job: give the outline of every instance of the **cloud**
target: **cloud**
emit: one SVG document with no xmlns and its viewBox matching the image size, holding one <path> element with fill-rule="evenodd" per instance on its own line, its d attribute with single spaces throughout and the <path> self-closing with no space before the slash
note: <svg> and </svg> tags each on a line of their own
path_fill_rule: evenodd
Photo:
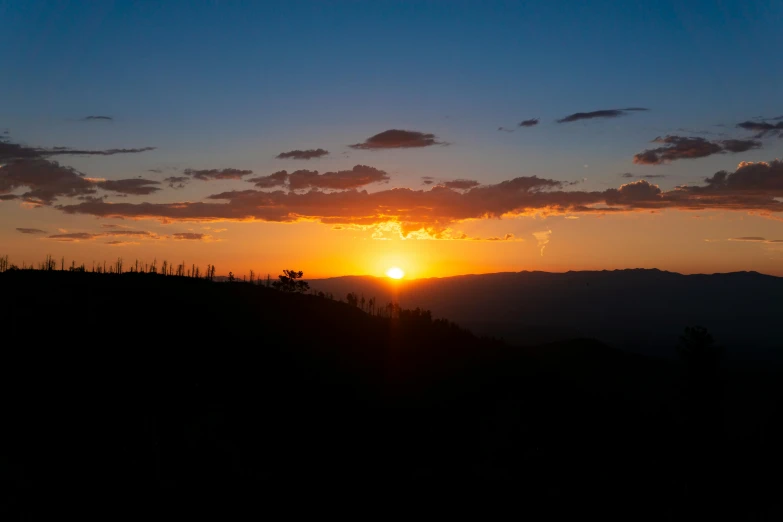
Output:
<svg viewBox="0 0 783 522">
<path fill-rule="evenodd" d="M 783 239 L 773 240 L 768 240 L 763 237 L 753 236 L 745 237 L 729 238 L 728 241 L 749 242 L 754 242 L 770 244 L 783 243 Z"/>
<path fill-rule="evenodd" d="M 550 229 L 546 231 L 534 232 L 533 235 L 536 238 L 538 245 L 537 245 L 540 249 L 540 255 L 543 257 L 545 247 L 546 247 L 550 240 L 552 232 Z"/>
<path fill-rule="evenodd" d="M 96 193 L 96 184 L 91 182 L 81 173 L 72 168 L 60 165 L 56 162 L 43 159 L 26 159 L 13 161 L 0 167 L 0 194 L 7 193 L 19 188 L 25 187 L 29 190 L 21 195 L 24 200 L 49 205 L 58 197 L 67 196 L 71 197 Z"/>
<path fill-rule="evenodd" d="M 558 123 L 566 123 L 589 119 L 602 118 L 616 118 L 625 115 L 629 112 L 636 111 L 647 111 L 650 109 L 644 108 L 626 108 L 624 109 L 620 109 L 600 110 L 588 112 L 579 112 L 571 114 L 563 118 L 557 120 Z"/>
<path fill-rule="evenodd" d="M 291 191 L 306 189 L 320 189 L 345 190 L 359 188 L 374 183 L 386 181 L 390 179 L 386 172 L 366 165 L 356 165 L 350 170 L 327 172 L 321 174 L 317 171 L 299 170 L 289 173 L 285 170 L 266 176 L 247 179 L 257 187 L 264 189 L 287 186 Z"/>
<path fill-rule="evenodd" d="M 349 148 L 371 150 L 397 148 L 416 148 L 437 145 L 445 145 L 445 143 L 438 141 L 434 134 L 413 131 L 392 129 L 377 134 L 367 139 L 362 143 L 350 145 Z"/>
<path fill-rule="evenodd" d="M 50 205 L 57 197 L 84 197 L 94 194 L 100 185 L 96 181 L 107 183 L 111 186 L 124 190 L 136 190 L 138 194 L 150 194 L 150 187 L 142 188 L 137 181 L 135 187 L 126 180 L 111 182 L 86 178 L 84 174 L 70 167 L 62 166 L 55 161 L 49 160 L 48 156 L 61 155 L 109 155 L 125 153 L 136 153 L 154 149 L 154 147 L 135 149 L 84 150 L 61 147 L 48 148 L 30 147 L 9 141 L 5 139 L 0 139 L 0 194 L 7 194 L 16 189 L 25 187 L 29 190 L 20 196 L 25 202 L 36 205 Z M 7 195 L 3 200 L 17 199 L 17 195 Z"/>
<path fill-rule="evenodd" d="M 783 162 L 776 160 L 767 163 L 740 163 L 734 172 L 719 172 L 707 178 L 703 185 L 682 186 L 666 191 L 644 179 L 602 191 L 568 190 L 565 182 L 531 176 L 520 177 L 494 184 L 480 186 L 465 190 L 456 190 L 440 185 L 419 189 L 397 188 L 371 192 L 355 189 L 336 192 L 326 192 L 315 189 L 303 192 L 249 190 L 231 191 L 211 195 L 203 201 L 162 203 L 113 203 L 97 200 L 56 207 L 69 214 L 84 214 L 103 217 L 146 218 L 168 221 L 258 221 L 277 222 L 316 221 L 328 225 L 375 227 L 383 223 L 396 223 L 406 238 L 416 231 L 433 237 L 463 220 L 534 214 L 558 215 L 600 214 L 669 209 L 692 210 L 726 210 L 752 212 L 764 217 L 783 212 Z"/>
<path fill-rule="evenodd" d="M 757 141 L 751 140 L 728 139 L 720 142 L 723 146 L 724 150 L 730 152 L 734 153 L 745 152 L 752 149 L 761 147 L 761 143 Z"/>
<path fill-rule="evenodd" d="M 481 184 L 477 181 L 473 180 L 461 179 L 456 179 L 458 180 L 447 181 L 441 184 L 448 188 L 460 190 L 465 190 L 473 188 L 478 186 Z"/>
<path fill-rule="evenodd" d="M 127 241 L 119 240 L 113 240 L 105 243 L 103 244 L 114 246 L 120 246 L 137 245 L 140 243 L 136 242 Z"/>
<path fill-rule="evenodd" d="M 66 241 L 73 241 L 90 240 L 103 235 L 101 234 L 86 233 L 82 232 L 83 233 L 67 233 L 51 235 L 46 238 L 50 239 Z"/>
<path fill-rule="evenodd" d="M 762 138 L 768 135 L 783 137 L 783 122 L 775 124 L 769 123 L 765 121 L 746 121 L 738 124 L 736 127 L 751 131 L 758 133 L 754 136 L 755 139 Z M 782 118 L 779 117 L 769 119 L 775 121 Z"/>
<path fill-rule="evenodd" d="M 252 178 L 246 180 L 252 183 L 257 187 L 263 189 L 279 187 L 285 187 L 288 180 L 288 172 L 284 170 L 273 173 L 271 175 Z"/>
<path fill-rule="evenodd" d="M 638 178 L 653 179 L 666 178 L 668 175 L 660 174 L 652 174 L 640 175 L 629 173 L 622 173 L 619 177 L 626 178 Z"/>
<path fill-rule="evenodd" d="M 94 115 L 90 115 L 83 118 L 82 117 L 82 121 L 113 121 L 113 117 L 109 116 Z"/>
<path fill-rule="evenodd" d="M 40 229 L 32 228 L 16 228 L 17 231 L 24 234 L 43 234 L 48 233 L 45 231 Z"/>
<path fill-rule="evenodd" d="M 179 189 L 184 188 L 186 184 L 190 181 L 190 178 L 186 176 L 169 176 L 171 177 L 164 178 L 163 181 L 168 183 L 170 188 L 175 189 Z"/>
<path fill-rule="evenodd" d="M 175 233 L 171 236 L 176 240 L 193 240 L 208 241 L 212 240 L 212 236 L 207 234 L 199 233 L 186 232 L 184 233 Z"/>
<path fill-rule="evenodd" d="M 684 137 L 673 135 L 655 138 L 652 142 L 664 144 L 664 146 L 646 150 L 635 155 L 633 159 L 634 164 L 653 165 L 658 165 L 676 160 L 701 158 L 715 154 L 743 152 L 752 149 L 761 147 L 761 143 L 753 140 L 736 140 L 710 141 L 700 137 Z"/>
<path fill-rule="evenodd" d="M 310 171 L 302 170 L 293 172 L 289 176 L 289 186 L 291 190 L 314 188 L 342 190 L 358 188 L 370 184 L 390 180 L 388 174 L 384 171 L 364 165 L 356 165 L 350 170 L 332 172 L 328 172 L 319 175 L 317 171 Z"/>
<path fill-rule="evenodd" d="M 153 173 L 161 174 L 163 172 L 162 169 L 149 169 L 146 171 Z"/>
<path fill-rule="evenodd" d="M 506 132 L 511 133 L 515 132 L 515 130 L 514 129 L 510 129 L 500 126 L 502 127 L 498 127 L 498 131 Z"/>
<path fill-rule="evenodd" d="M 254 172 L 251 170 L 243 170 L 232 168 L 226 168 L 222 169 L 210 169 L 206 170 L 184 169 L 183 174 L 202 181 L 215 180 L 241 180 L 243 176 L 249 175 Z"/>
<path fill-rule="evenodd" d="M 432 185 L 435 181 L 435 179 L 433 177 L 429 176 L 423 176 L 421 177 L 423 185 Z"/>
<path fill-rule="evenodd" d="M 155 186 L 161 183 L 157 181 L 138 178 L 130 178 L 132 179 L 108 180 L 101 181 L 96 184 L 102 189 L 123 194 L 138 195 L 148 195 L 162 189 Z"/>
<path fill-rule="evenodd" d="M 294 150 L 286 152 L 279 153 L 276 157 L 278 159 L 290 159 L 309 160 L 315 158 L 319 158 L 329 154 L 329 151 L 319 148 L 318 149 L 298 150 Z"/>
<path fill-rule="evenodd" d="M 61 233 L 48 236 L 46 238 L 60 241 L 69 241 L 73 242 L 86 241 L 104 237 L 131 237 L 143 239 L 160 239 L 159 235 L 152 232 L 139 230 L 110 230 L 106 231 L 93 233 L 89 232 L 74 232 L 70 233 L 61 231 Z"/>
<path fill-rule="evenodd" d="M 532 127 L 538 125 L 539 121 L 539 119 L 537 118 L 534 118 L 530 119 L 524 120 L 517 125 L 520 127 Z"/>
<path fill-rule="evenodd" d="M 0 201 L 9 201 L 19 199 L 19 196 L 11 194 L 0 194 Z"/>
<path fill-rule="evenodd" d="M 520 238 L 516 238 L 513 233 L 507 233 L 502 237 L 491 237 L 484 239 L 487 241 L 524 241 Z"/>
</svg>

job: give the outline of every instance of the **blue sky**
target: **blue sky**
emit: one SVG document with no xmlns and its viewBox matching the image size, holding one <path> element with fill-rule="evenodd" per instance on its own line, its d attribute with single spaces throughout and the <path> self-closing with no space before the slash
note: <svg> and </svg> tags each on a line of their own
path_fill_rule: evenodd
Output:
<svg viewBox="0 0 783 522">
<path fill-rule="evenodd" d="M 720 169 L 733 170 L 739 161 L 767 161 L 782 155 L 783 139 L 765 140 L 764 148 L 656 166 L 634 165 L 632 155 L 650 147 L 651 139 L 667 134 L 751 137 L 733 127 L 742 120 L 783 115 L 783 69 L 779 68 L 782 37 L 783 4 L 775 2 L 322 2 L 47 2 L 30 0 L 0 2 L 0 58 L 5 74 L 0 86 L 0 128 L 16 141 L 35 146 L 67 146 L 96 149 L 155 146 L 155 152 L 123 156 L 62 158 L 64 162 L 92 176 L 113 179 L 145 176 L 148 169 L 247 168 L 261 174 L 306 168 L 328 171 L 365 163 L 391 173 L 390 187 L 421 188 L 420 176 L 473 179 L 488 184 L 520 176 L 536 176 L 566 181 L 587 180 L 580 185 L 592 191 L 619 186 L 621 172 L 666 174 L 656 182 L 664 189 L 683 183 L 697 183 Z M 393 127 L 433 133 L 451 145 L 401 151 L 357 151 L 345 147 Z M 556 120 L 574 112 L 646 106 L 650 111 L 559 125 Z M 319 148 L 331 150 L 329 157 L 313 162 L 280 161 L 274 156 L 285 150 Z M 193 200 L 234 185 L 221 182 L 189 187 L 181 193 Z M 540 118 L 540 125 L 508 133 L 497 131 L 529 118 Z M 86 115 L 109 115 L 113 122 L 80 122 Z M 172 201 L 171 193 L 156 193 L 148 201 Z"/>
</svg>

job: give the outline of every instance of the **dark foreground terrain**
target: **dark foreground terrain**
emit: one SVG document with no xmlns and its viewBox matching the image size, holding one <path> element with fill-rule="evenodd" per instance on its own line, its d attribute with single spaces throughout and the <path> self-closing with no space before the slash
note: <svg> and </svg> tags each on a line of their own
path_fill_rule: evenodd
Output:
<svg viewBox="0 0 783 522">
<path fill-rule="evenodd" d="M 780 333 L 780 319 L 783 315 L 783 278 L 752 272 L 686 275 L 654 269 L 629 269 L 608 271 L 533 272 L 499 273 L 410 280 L 391 283 L 389 279 L 364 276 L 348 276 L 310 281 L 315 289 L 343 296 L 349 291 L 385 302 L 393 299 L 406 308 L 422 307 L 439 317 L 445 317 L 478 334 L 501 337 L 513 345 L 528 345 L 563 341 L 581 337 L 595 338 L 616 348 L 659 357 L 670 357 L 673 353 L 672 348 L 685 327 L 695 325 L 706 327 L 726 348 L 726 357 L 735 362 L 768 362 L 783 363 L 783 337 Z"/>
<path fill-rule="evenodd" d="M 428 315 L 404 311 L 396 318 L 375 317 L 347 304 L 311 295 L 291 294 L 245 283 L 225 283 L 150 274 L 105 275 L 88 273 L 14 271 L 1 274 L 2 320 L 3 443 L 0 458 L 4 494 L 11 509 L 32 511 L 37 504 L 28 496 L 67 486 L 87 491 L 109 484 L 118 491 L 252 488 L 254 500 L 263 498 L 270 486 L 354 492 L 362 485 L 398 503 L 406 497 L 400 490 L 504 492 L 522 516 L 542 510 L 550 515 L 619 512 L 629 519 L 678 520 L 721 518 L 736 520 L 779 519 L 783 486 L 783 390 L 776 370 L 734 370 L 694 359 L 688 364 L 627 354 L 586 339 L 521 349 L 477 337 L 445 321 L 432 321 Z"/>
</svg>

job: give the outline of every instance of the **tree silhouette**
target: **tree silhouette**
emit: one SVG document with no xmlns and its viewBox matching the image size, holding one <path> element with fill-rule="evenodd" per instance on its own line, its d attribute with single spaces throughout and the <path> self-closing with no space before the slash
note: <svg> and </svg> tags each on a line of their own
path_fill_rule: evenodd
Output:
<svg viewBox="0 0 783 522">
<path fill-rule="evenodd" d="M 284 274 L 279 276 L 279 280 L 272 283 L 273 286 L 277 289 L 284 292 L 295 292 L 304 293 L 310 288 L 308 282 L 301 280 L 303 276 L 303 271 L 287 270 L 283 270 Z"/>
<path fill-rule="evenodd" d="M 700 326 L 694 326 L 692 327 L 686 327 L 677 344 L 677 352 L 685 364 L 688 372 L 692 378 L 695 378 L 700 380 L 714 375 L 718 368 L 723 351 L 721 347 L 717 346 L 711 334 L 704 328 Z"/>
</svg>

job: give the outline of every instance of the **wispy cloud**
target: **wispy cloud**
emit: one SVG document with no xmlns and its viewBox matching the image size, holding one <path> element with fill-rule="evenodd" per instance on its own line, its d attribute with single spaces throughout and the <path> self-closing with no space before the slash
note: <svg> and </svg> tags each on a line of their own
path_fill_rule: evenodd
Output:
<svg viewBox="0 0 783 522">
<path fill-rule="evenodd" d="M 480 184 L 478 181 L 465 179 L 458 179 L 456 180 L 446 181 L 441 184 L 448 188 L 460 190 L 465 190 L 473 188 L 479 186 Z"/>
<path fill-rule="evenodd" d="M 520 127 L 531 127 L 535 126 L 539 124 L 539 118 L 534 118 L 530 119 L 524 120 L 517 125 Z"/>
<path fill-rule="evenodd" d="M 109 116 L 97 115 L 91 115 L 83 118 L 82 117 L 82 121 L 113 121 L 113 117 Z"/>
<path fill-rule="evenodd" d="M 663 146 L 651 149 L 647 149 L 633 157 L 633 163 L 645 165 L 658 165 L 678 160 L 702 158 L 715 154 L 744 152 L 752 149 L 761 147 L 762 143 L 754 140 L 740 140 L 736 139 L 717 141 L 710 141 L 700 137 L 685 137 L 673 135 L 655 138 L 652 142 L 663 144 Z"/>
<path fill-rule="evenodd" d="M 101 189 L 115 192 L 123 194 L 136 195 L 149 195 L 162 189 L 155 186 L 160 184 L 160 182 L 141 178 L 129 178 L 131 179 L 109 180 L 99 181 L 97 184 Z"/>
<path fill-rule="evenodd" d="M 211 235 L 200 233 L 185 232 L 183 233 L 178 233 L 172 234 L 173 239 L 178 240 L 208 241 L 212 241 L 214 239 Z"/>
<path fill-rule="evenodd" d="M 169 176 L 171 177 L 164 178 L 163 181 L 168 183 L 168 186 L 173 189 L 180 189 L 184 188 L 186 184 L 190 181 L 191 178 L 184 176 Z"/>
<path fill-rule="evenodd" d="M 204 181 L 215 180 L 240 180 L 245 176 L 252 174 L 253 170 L 244 170 L 232 168 L 224 168 L 222 169 L 204 169 L 200 170 L 194 169 L 184 169 L 183 174 L 192 178 Z"/>
<path fill-rule="evenodd" d="M 758 139 L 768 136 L 776 136 L 783 137 L 783 121 L 775 124 L 764 121 L 744 121 L 736 125 L 739 128 L 757 133 L 754 137 Z M 775 118 L 770 118 L 771 121 L 781 120 L 780 116 Z"/>
<path fill-rule="evenodd" d="M 614 118 L 622 116 L 635 111 L 647 111 L 650 109 L 633 107 L 631 108 L 619 109 L 599 110 L 587 112 L 580 112 L 574 113 L 557 120 L 558 123 L 567 123 L 584 120 L 600 118 Z"/>
<path fill-rule="evenodd" d="M 546 231 L 534 232 L 533 235 L 537 241 L 537 245 L 540 249 L 540 254 L 543 258 L 545 248 L 549 242 L 551 237 L 552 231 L 547 229 Z"/>
<path fill-rule="evenodd" d="M 16 228 L 17 231 L 24 234 L 45 234 L 48 233 L 44 230 L 39 229 L 35 228 Z"/>
<path fill-rule="evenodd" d="M 749 242 L 763 243 L 768 244 L 772 244 L 783 243 L 783 239 L 771 240 L 767 239 L 763 237 L 753 236 L 748 236 L 746 237 L 729 238 L 728 241 Z"/>
</svg>

